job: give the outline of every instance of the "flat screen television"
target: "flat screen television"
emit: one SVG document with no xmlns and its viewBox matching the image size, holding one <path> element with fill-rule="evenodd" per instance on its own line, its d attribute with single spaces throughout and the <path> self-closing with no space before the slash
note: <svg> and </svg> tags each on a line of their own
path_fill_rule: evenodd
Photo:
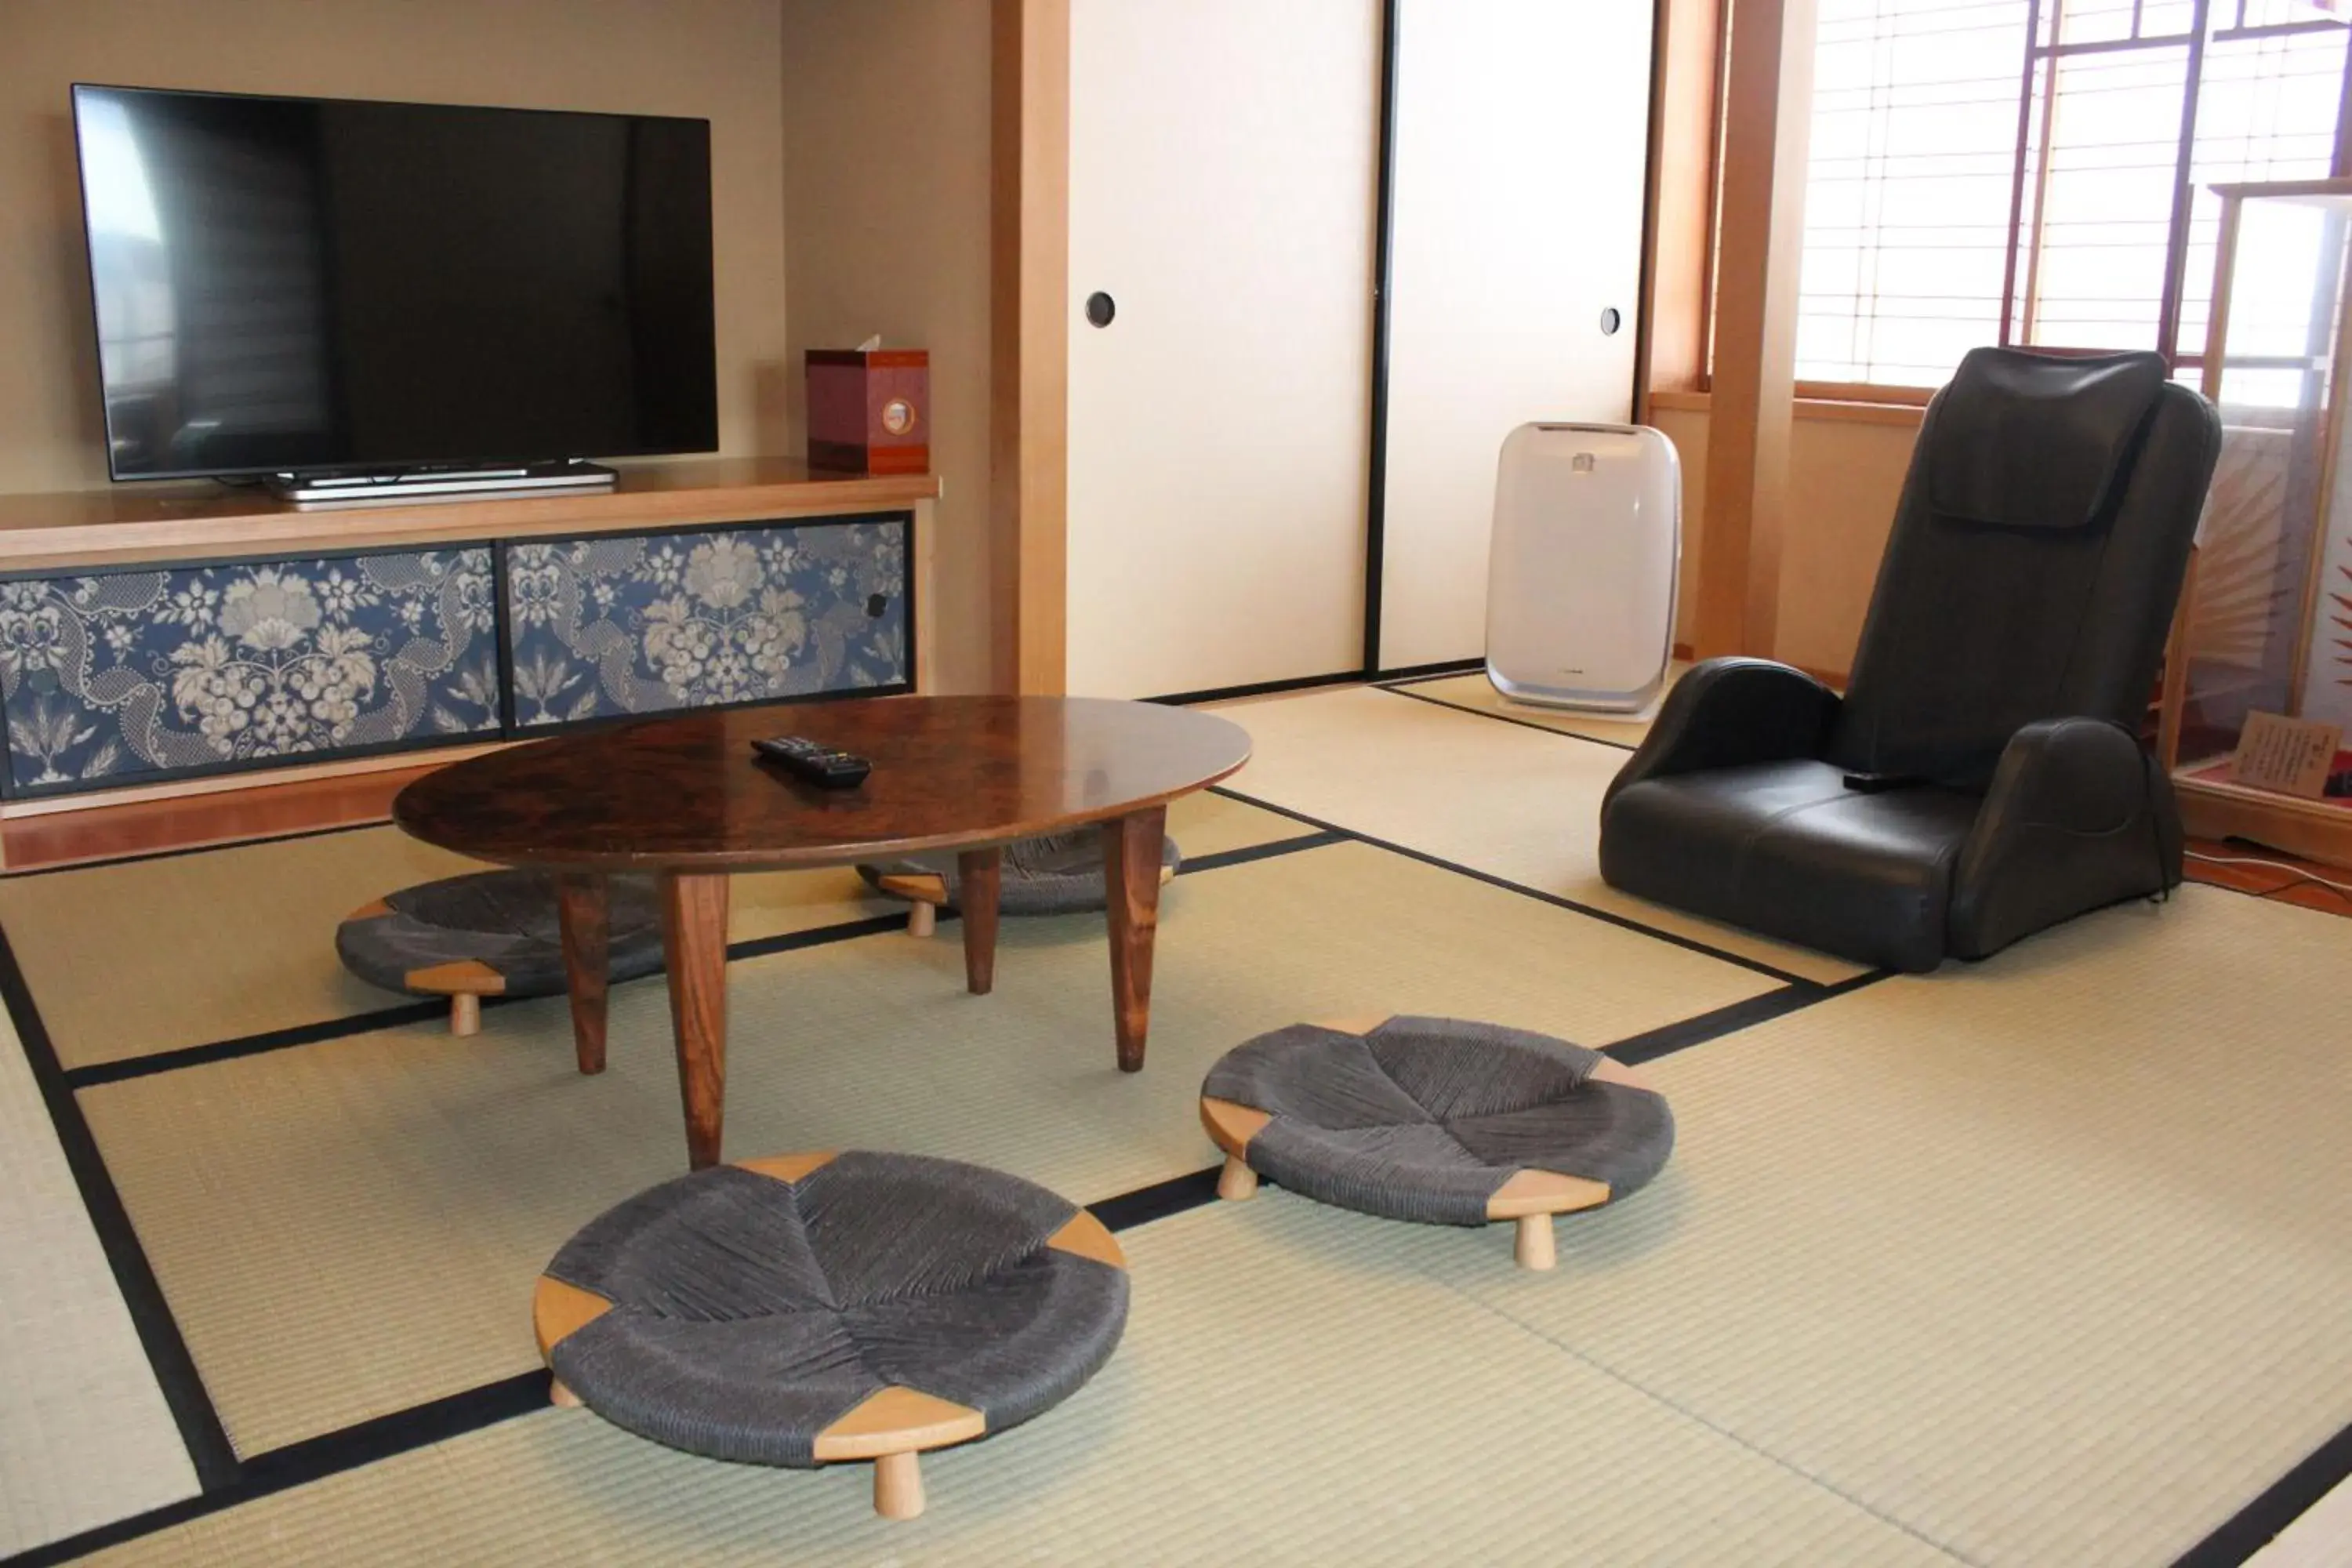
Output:
<svg viewBox="0 0 2352 1568">
<path fill-rule="evenodd" d="M 331 475 L 711 450 L 717 444 L 709 121 L 703 120 L 186 92 L 81 85 L 72 90 L 111 476 L 118 480 L 257 474 Z"/>
</svg>

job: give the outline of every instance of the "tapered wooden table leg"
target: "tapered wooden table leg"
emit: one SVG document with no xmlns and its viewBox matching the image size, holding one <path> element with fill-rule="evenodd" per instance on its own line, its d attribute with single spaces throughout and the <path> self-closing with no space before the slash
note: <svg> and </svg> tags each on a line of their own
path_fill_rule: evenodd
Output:
<svg viewBox="0 0 2352 1568">
<path fill-rule="evenodd" d="M 725 1080 L 726 986 L 726 933 L 730 879 L 725 874 L 665 873 L 660 879 L 669 988 L 690 1169 L 701 1169 L 719 1163 L 722 1140 Z"/>
<path fill-rule="evenodd" d="M 960 853 L 960 902 L 968 989 L 971 994 L 988 994 L 992 991 L 998 934 L 1002 852 L 998 847 Z"/>
<path fill-rule="evenodd" d="M 606 1064 L 609 912 L 607 880 L 600 875 L 566 873 L 556 878 L 562 945 L 579 1072 L 588 1076 L 603 1072 Z"/>
<path fill-rule="evenodd" d="M 1107 823 L 1103 826 L 1112 986 L 1118 1068 L 1124 1071 L 1140 1071 L 1145 1060 L 1165 820 L 1165 806 L 1153 806 Z"/>
</svg>

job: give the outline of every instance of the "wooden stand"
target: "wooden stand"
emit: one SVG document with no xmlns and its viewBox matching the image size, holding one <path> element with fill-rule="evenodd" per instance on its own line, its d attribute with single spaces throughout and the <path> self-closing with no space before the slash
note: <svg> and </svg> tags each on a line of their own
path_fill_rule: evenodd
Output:
<svg viewBox="0 0 2352 1568">
<path fill-rule="evenodd" d="M 2217 483 L 2185 579 L 2167 647 L 2160 700 L 2158 755 L 2171 776 L 2187 835 L 2206 839 L 2241 838 L 2324 864 L 2352 868 L 2352 805 L 2261 790 L 2208 775 L 2221 755 L 2183 753 L 2200 697 L 2190 660 L 2202 641 L 2253 636 L 2263 641 L 2283 633 L 2292 639 L 2282 712 L 2304 715 L 2313 642 L 2332 633 L 2326 597 L 2329 541 L 2352 525 L 2336 507 L 2338 455 L 2347 444 L 2346 371 L 2352 366 L 2352 313 L 2330 294 L 2326 310 L 2311 325 L 2323 333 L 2334 316 L 2327 404 L 2294 439 L 2316 443 L 2302 460 L 2313 470 L 2305 480 L 2277 480 L 2288 494 L 2308 498 L 2235 508 Z M 2220 204 L 2210 320 L 2200 390 L 2218 405 L 2225 405 L 2231 373 L 2230 335 L 2242 221 L 2248 203 L 2284 203 L 2326 210 L 2338 226 L 2352 218 L 2352 178 L 2216 184 Z M 2268 555 L 2261 543 L 2265 516 L 2273 527 L 2308 521 L 2309 538 L 2303 561 Z M 2274 581 L 2282 568 L 2299 568 L 2297 591 L 2279 595 Z M 2323 258 L 2332 272 L 2341 264 Z"/>
<path fill-rule="evenodd" d="M 931 511 L 940 483 L 929 474 L 858 477 L 814 471 L 795 458 L 724 458 L 631 466 L 611 490 L 320 507 L 281 503 L 255 493 L 172 486 L 121 487 L 102 491 L 0 496 L 0 573 L 63 575 L 87 570 L 460 545 L 533 538 L 611 535 L 895 510 L 912 510 L 912 679 L 917 691 L 930 691 Z M 499 747 L 496 741 L 396 752 L 0 803 L 0 868 L 71 864 L 382 819 L 392 793 L 419 772 Z"/>
</svg>

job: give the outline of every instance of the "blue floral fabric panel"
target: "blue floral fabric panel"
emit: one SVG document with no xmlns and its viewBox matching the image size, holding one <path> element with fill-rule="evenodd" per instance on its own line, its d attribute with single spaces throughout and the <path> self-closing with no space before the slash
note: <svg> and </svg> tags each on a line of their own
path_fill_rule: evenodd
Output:
<svg viewBox="0 0 2352 1568">
<path fill-rule="evenodd" d="M 884 517 L 845 521 L 770 524 L 649 536 L 615 536 L 506 545 L 506 592 L 514 722 L 519 729 L 688 708 L 901 685 L 909 680 L 906 518 Z"/>
<path fill-rule="evenodd" d="M 17 795 L 96 787 L 235 764 L 302 759 L 402 742 L 497 734 L 499 720 L 490 550 L 483 548 L 109 573 L 0 583 L 0 709 L 5 709 L 10 783 Z"/>
</svg>

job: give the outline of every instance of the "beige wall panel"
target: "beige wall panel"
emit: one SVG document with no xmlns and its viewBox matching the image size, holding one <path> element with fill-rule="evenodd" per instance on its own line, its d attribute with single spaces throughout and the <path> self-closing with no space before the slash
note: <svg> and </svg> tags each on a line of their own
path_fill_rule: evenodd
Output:
<svg viewBox="0 0 2352 1568">
<path fill-rule="evenodd" d="M 782 89 L 792 450 L 803 449 L 804 381 L 798 368 L 804 348 L 848 348 L 878 332 L 887 346 L 927 349 L 930 354 L 931 461 L 944 486 L 936 511 L 934 599 L 930 619 L 938 690 L 979 691 L 991 686 L 991 559 L 989 532 L 991 24 L 989 0 L 783 0 Z"/>
<path fill-rule="evenodd" d="M 0 256 L 0 492 L 95 488 L 106 482 L 103 437 L 68 94 L 74 80 L 146 86 L 697 116 L 712 121 L 721 450 L 734 456 L 786 450 L 784 247 L 777 0 L 0 0 L 0 206 L 11 231 Z"/>
<path fill-rule="evenodd" d="M 1068 563 L 1068 689 L 1092 695 L 1154 695 L 1331 673 L 1360 664 L 1380 9 L 1376 0 L 1076 0 L 1072 7 Z M 1084 301 L 1097 289 L 1114 296 L 1118 314 L 1107 329 L 1087 324 Z"/>
<path fill-rule="evenodd" d="M 1782 660 L 1818 670 L 1849 672 L 1916 437 L 1910 426 L 1802 418 L 1795 421 L 1791 445 L 1788 512 L 1783 538 L 1776 654 Z"/>
<path fill-rule="evenodd" d="M 1810 668 L 1836 672 L 1849 671 L 1917 434 L 1913 426 L 1804 416 L 1801 410 L 1794 425 L 1790 461 L 1790 506 L 1780 592 L 1776 658 Z M 1698 554 L 1705 547 L 1705 466 L 1710 415 L 1699 410 L 1659 409 L 1653 420 L 1675 444 L 1683 464 L 1685 544 L 1676 637 L 1685 644 L 1694 640 Z"/>
</svg>

